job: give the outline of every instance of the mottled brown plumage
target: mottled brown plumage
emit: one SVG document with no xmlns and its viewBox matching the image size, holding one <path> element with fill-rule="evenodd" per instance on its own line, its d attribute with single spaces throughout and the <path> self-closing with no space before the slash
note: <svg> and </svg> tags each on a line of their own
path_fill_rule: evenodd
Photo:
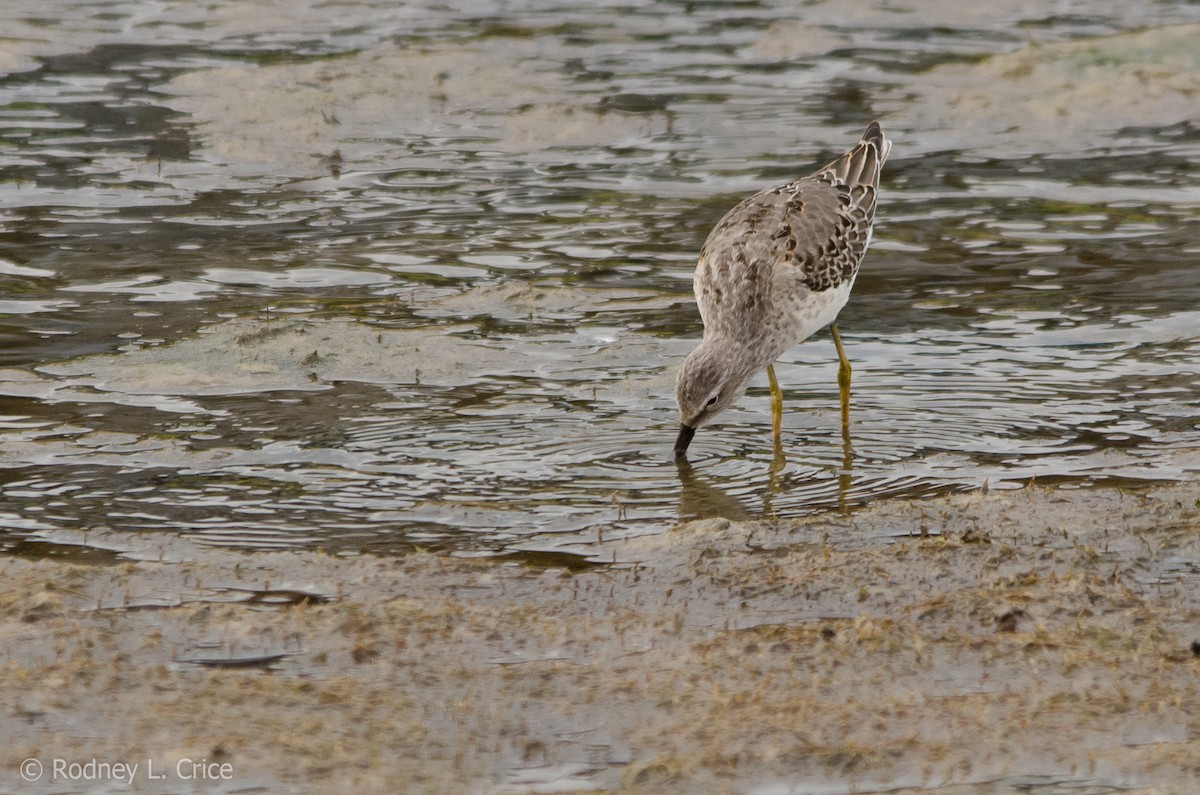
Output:
<svg viewBox="0 0 1200 795">
<path fill-rule="evenodd" d="M 703 341 L 685 361 L 676 386 L 682 426 L 675 454 L 682 455 L 695 430 L 740 398 L 753 375 L 770 365 L 789 348 L 831 322 L 845 304 L 871 237 L 880 172 L 891 148 L 878 123 L 872 122 L 856 147 L 810 176 L 756 193 L 735 206 L 714 228 L 703 245 L 694 277 L 696 299 L 705 329 Z"/>
</svg>

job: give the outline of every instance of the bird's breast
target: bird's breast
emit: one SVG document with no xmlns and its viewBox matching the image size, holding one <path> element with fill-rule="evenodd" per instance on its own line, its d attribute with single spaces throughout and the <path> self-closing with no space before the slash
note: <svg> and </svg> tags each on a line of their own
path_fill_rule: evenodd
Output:
<svg viewBox="0 0 1200 795">
<path fill-rule="evenodd" d="M 792 347 L 834 321 L 847 302 L 853 285 L 853 277 L 835 286 L 823 291 L 798 290 L 773 297 L 772 310 L 764 316 L 764 326 L 761 332 L 763 357 L 768 363 L 773 362 Z"/>
</svg>

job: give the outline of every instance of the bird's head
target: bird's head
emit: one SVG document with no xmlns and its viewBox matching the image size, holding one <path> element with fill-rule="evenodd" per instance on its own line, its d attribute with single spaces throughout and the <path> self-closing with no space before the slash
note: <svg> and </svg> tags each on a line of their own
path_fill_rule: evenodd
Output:
<svg viewBox="0 0 1200 795">
<path fill-rule="evenodd" d="M 674 451 L 676 458 L 684 455 L 696 431 L 738 400 L 745 392 L 754 372 L 738 366 L 738 357 L 723 355 L 720 348 L 706 343 L 701 343 L 686 359 L 680 371 L 676 385 L 676 395 L 681 425 Z"/>
</svg>

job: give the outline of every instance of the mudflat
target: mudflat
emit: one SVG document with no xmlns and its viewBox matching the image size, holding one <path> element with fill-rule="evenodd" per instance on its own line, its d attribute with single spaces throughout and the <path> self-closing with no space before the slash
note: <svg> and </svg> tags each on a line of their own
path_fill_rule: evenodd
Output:
<svg viewBox="0 0 1200 795">
<path fill-rule="evenodd" d="M 0 560 L 0 701 L 0 788 L 7 792 L 130 790 L 142 792 L 585 792 L 589 791 L 723 793 L 1061 791 L 1190 792 L 1200 780 L 1200 485 L 1184 484 L 1153 489 L 1025 489 L 915 501 L 884 501 L 864 510 L 800 520 L 692 521 L 651 536 L 609 541 L 613 563 L 569 565 L 561 558 L 464 558 L 426 553 L 390 558 L 301 552 L 247 552 L 201 547 L 177 537 L 91 536 L 79 557 L 36 545 Z"/>
</svg>

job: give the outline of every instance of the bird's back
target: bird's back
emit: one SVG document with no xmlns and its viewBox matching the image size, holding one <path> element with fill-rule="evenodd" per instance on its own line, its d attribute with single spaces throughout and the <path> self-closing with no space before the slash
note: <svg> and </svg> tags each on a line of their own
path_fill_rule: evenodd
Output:
<svg viewBox="0 0 1200 795">
<path fill-rule="evenodd" d="M 702 249 L 694 279 L 695 293 L 707 336 L 713 334 L 764 348 L 763 357 L 777 355 L 833 320 L 845 302 L 870 239 L 880 172 L 891 147 L 877 122 L 872 122 L 855 148 L 807 177 L 756 193 L 735 206 L 711 231 Z"/>
</svg>

